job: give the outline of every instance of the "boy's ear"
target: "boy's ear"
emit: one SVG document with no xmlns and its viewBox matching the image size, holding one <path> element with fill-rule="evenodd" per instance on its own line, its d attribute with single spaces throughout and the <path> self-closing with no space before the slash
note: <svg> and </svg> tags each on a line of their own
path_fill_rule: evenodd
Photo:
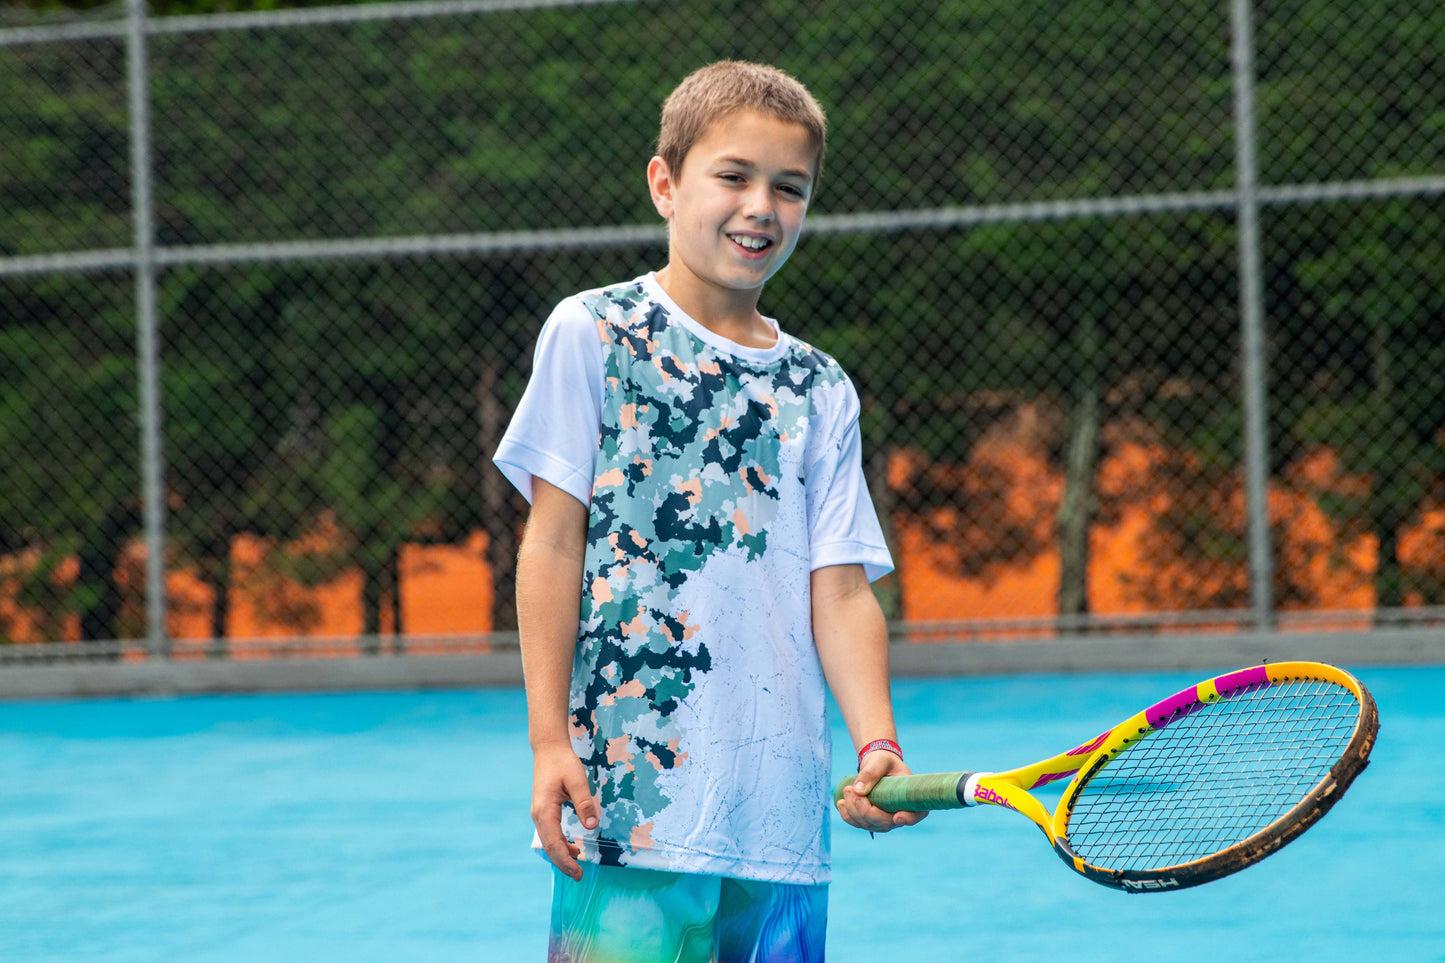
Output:
<svg viewBox="0 0 1445 963">
<path fill-rule="evenodd" d="M 664 220 L 670 220 L 674 212 L 674 181 L 666 163 L 660 156 L 654 156 L 648 164 L 647 177 L 651 198 L 658 213 Z"/>
</svg>

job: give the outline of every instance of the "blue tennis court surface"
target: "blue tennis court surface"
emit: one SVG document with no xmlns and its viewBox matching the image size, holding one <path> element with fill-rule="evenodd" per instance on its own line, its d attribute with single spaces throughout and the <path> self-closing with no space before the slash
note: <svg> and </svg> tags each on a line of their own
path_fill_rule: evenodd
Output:
<svg viewBox="0 0 1445 963">
<path fill-rule="evenodd" d="M 527 849 L 530 771 L 520 690 L 253 696 L 0 705 L 0 961 L 522 961 L 543 959 L 549 893 L 546 866 Z M 1445 668 L 1357 669 L 1380 703 L 1382 726 L 1372 764 L 1340 805 L 1299 841 L 1240 875 L 1180 893 L 1130 896 L 1089 883 L 1066 869 L 1025 819 L 997 810 L 936 813 L 915 829 L 872 839 L 835 821 L 829 943 L 830 959 L 884 956 L 893 963 L 971 956 L 1025 961 L 1130 961 L 1221 952 L 1238 961 L 1445 961 L 1445 778 L 1438 760 L 1445 745 Z M 1209 672 L 1119 676 L 1071 675 L 897 681 L 894 686 L 903 742 L 914 769 L 1008 768 L 1073 745 Z M 836 724 L 838 775 L 852 754 Z"/>
</svg>

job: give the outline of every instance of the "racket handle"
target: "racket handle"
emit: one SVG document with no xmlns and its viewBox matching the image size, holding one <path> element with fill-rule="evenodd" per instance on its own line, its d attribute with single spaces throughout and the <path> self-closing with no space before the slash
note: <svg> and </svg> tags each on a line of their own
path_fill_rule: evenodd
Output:
<svg viewBox="0 0 1445 963">
<path fill-rule="evenodd" d="M 867 797 L 875 806 L 888 812 L 909 811 L 921 811 L 963 808 L 962 789 L 971 772 L 956 772 L 887 777 L 882 778 Z M 839 783 L 834 792 L 835 803 L 843 798 L 844 789 L 856 781 L 857 776 L 850 776 Z"/>
</svg>

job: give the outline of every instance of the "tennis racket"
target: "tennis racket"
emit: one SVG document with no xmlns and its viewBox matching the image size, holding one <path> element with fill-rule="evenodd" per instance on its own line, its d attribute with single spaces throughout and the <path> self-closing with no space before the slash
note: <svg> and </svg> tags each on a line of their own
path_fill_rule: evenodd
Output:
<svg viewBox="0 0 1445 963">
<path fill-rule="evenodd" d="M 1285 662 L 1248 668 L 1211 678 L 1159 702 L 1090 741 L 1051 758 L 1004 772 L 960 772 L 882 778 L 868 798 L 885 811 L 917 811 L 990 805 L 1012 810 L 1032 819 L 1067 866 L 1097 883 L 1131 892 L 1169 891 L 1194 886 L 1234 873 L 1268 856 L 1301 834 L 1335 804 L 1366 764 L 1378 730 L 1378 713 L 1371 694 L 1353 675 L 1332 666 L 1307 662 Z M 1052 815 L 1029 790 L 1070 779 Z M 856 776 L 837 785 L 836 800 Z"/>
</svg>

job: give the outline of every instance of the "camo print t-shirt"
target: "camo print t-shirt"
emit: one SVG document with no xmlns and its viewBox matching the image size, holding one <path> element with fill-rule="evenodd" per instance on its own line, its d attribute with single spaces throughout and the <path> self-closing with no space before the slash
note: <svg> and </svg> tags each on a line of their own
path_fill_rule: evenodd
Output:
<svg viewBox="0 0 1445 963">
<path fill-rule="evenodd" d="M 494 460 L 530 500 L 532 477 L 541 477 L 590 506 L 579 631 L 570 695 L 572 741 L 603 807 L 599 827 L 589 833 L 567 808 L 562 828 L 581 845 L 584 861 L 807 885 L 829 880 L 830 747 L 824 682 L 811 631 L 809 572 L 823 566 L 859 562 L 871 579 L 889 572 L 892 564 L 862 475 L 856 392 L 834 359 L 780 331 L 773 348 L 748 348 L 720 337 L 684 314 L 649 274 L 630 283 L 571 296 L 556 308 L 540 335 L 531 380 Z"/>
</svg>

